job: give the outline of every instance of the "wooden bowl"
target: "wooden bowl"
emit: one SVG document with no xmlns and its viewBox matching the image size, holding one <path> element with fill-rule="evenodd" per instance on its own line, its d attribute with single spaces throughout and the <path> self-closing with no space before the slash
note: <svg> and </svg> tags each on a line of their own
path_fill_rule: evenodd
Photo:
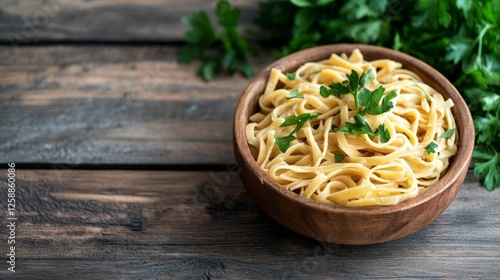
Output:
<svg viewBox="0 0 500 280">
<path fill-rule="evenodd" d="M 471 160 L 474 142 L 474 129 L 471 115 L 466 104 L 459 93 L 447 79 L 433 68 L 421 61 L 403 53 L 375 46 L 348 44 L 338 44 L 312 48 L 292 54 L 273 63 L 260 72 L 249 84 L 243 92 L 236 109 L 234 121 L 234 146 L 235 156 L 241 168 L 241 179 L 248 193 L 255 203 L 268 215 L 276 221 L 295 232 L 314 239 L 331 243 L 357 245 L 381 243 L 404 237 L 421 229 L 433 222 L 452 202 L 459 190 L 464 180 Z M 458 151 L 452 160 L 447 171 L 435 185 L 430 187 L 423 193 L 414 198 L 403 201 L 396 205 L 388 206 L 358 207 L 358 208 L 332 205 L 305 198 L 281 186 L 262 170 L 252 156 L 245 133 L 245 128 L 249 121 L 249 117 L 257 111 L 259 97 L 263 92 L 272 68 L 277 68 L 284 72 L 293 72 L 301 65 L 307 62 L 325 60 L 333 53 L 350 55 L 355 48 L 359 48 L 367 61 L 386 58 L 402 63 L 403 67 L 416 73 L 429 85 L 443 94 L 445 98 L 451 98 L 455 105 L 452 109 L 459 135 Z"/>
</svg>

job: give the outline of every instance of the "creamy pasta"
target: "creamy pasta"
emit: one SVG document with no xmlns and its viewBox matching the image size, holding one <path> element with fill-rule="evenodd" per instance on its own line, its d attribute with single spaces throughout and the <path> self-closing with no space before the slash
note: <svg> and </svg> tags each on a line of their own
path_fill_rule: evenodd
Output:
<svg viewBox="0 0 500 280">
<path fill-rule="evenodd" d="M 450 133 L 456 126 L 450 108 L 454 105 L 451 99 L 446 100 L 439 92 L 424 83 L 418 75 L 403 68 L 400 63 L 386 59 L 366 61 L 359 50 L 354 50 L 350 56 L 333 54 L 327 60 L 306 63 L 297 69 L 295 77 L 288 76 L 277 69 L 272 69 L 264 92 L 260 98 L 258 112 L 251 116 L 245 132 L 255 159 L 262 169 L 285 188 L 313 200 L 347 206 L 393 205 L 418 195 L 437 182 L 448 166 L 450 158 L 457 153 L 458 133 Z M 390 111 L 377 115 L 365 114 L 366 122 L 374 129 L 383 123 L 390 136 L 384 144 L 377 136 L 365 134 L 354 135 L 347 132 L 334 131 L 332 127 L 344 127 L 347 122 L 354 122 L 354 97 L 350 95 L 322 97 L 319 88 L 344 81 L 352 69 L 360 75 L 371 70 L 375 78 L 364 87 L 372 91 L 382 85 L 385 89 L 384 95 L 393 90 L 397 96 L 391 100 L 393 107 Z M 314 114 L 318 116 L 309 120 L 295 133 L 296 137 L 285 152 L 281 151 L 276 142 L 276 137 L 285 137 L 293 130 L 293 126 L 279 127 L 291 116 L 298 116 L 306 113 Z M 435 146 L 433 153 L 426 150 L 433 142 Z M 298 92 L 301 96 L 293 99 Z M 443 137 L 448 130 L 450 135 Z"/>
</svg>

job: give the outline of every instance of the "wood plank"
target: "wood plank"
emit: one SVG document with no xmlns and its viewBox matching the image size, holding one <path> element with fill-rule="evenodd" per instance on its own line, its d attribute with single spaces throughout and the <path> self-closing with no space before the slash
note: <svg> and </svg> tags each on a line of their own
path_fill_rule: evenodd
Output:
<svg viewBox="0 0 500 280">
<path fill-rule="evenodd" d="M 213 12 L 216 1 L 210 0 L 144 0 L 140 1 L 126 0 L 111 0 L 91 1 L 69 0 L 49 0 L 45 1 L 29 0 L 22 1 L 8 0 L 2 2 L 0 9 L 0 42 L 7 43 L 17 46 L 28 43 L 47 42 L 85 42 L 89 41 L 116 42 L 177 42 L 182 40 L 185 27 L 181 21 L 182 17 L 191 15 L 195 11 L 207 11 L 214 24 L 216 20 Z M 242 10 L 241 24 L 246 26 L 257 9 L 257 1 L 243 0 L 233 0 L 229 2 Z"/>
<path fill-rule="evenodd" d="M 324 251 L 318 250 L 320 255 L 315 257 L 312 248 L 307 254 L 295 257 L 281 258 L 276 257 L 265 261 L 252 259 L 252 255 L 248 255 L 248 260 L 235 260 L 229 259 L 176 257 L 166 260 L 161 259 L 123 260 L 100 260 L 96 261 L 78 260 L 28 260 L 18 262 L 25 268 L 10 274 L 0 271 L 0 276 L 4 275 L 12 279 L 75 279 L 79 277 L 83 279 L 157 279 L 161 280 L 180 279 L 306 279 L 374 279 L 378 278 L 387 279 L 465 279 L 498 279 L 500 271 L 491 258 L 461 257 L 405 258 L 353 259 L 321 255 Z"/>
<path fill-rule="evenodd" d="M 298 235 L 280 226 L 257 209 L 247 196 L 233 168 L 226 171 L 213 172 L 147 171 L 16 170 L 18 222 L 16 253 L 19 257 L 16 274 L 7 274 L 6 269 L 0 269 L 0 277 L 7 275 L 13 279 L 37 279 L 36 275 L 51 276 L 58 279 L 75 278 L 99 279 L 106 276 L 119 279 L 145 278 L 150 279 L 206 279 L 213 278 L 236 279 L 294 279 L 339 277 L 404 278 L 408 277 L 486 278 L 500 275 L 500 268 L 497 264 L 500 253 L 500 217 L 497 212 L 500 199 L 500 192 L 487 193 L 470 171 L 458 196 L 449 208 L 434 223 L 422 230 L 405 238 L 384 244 L 368 246 L 343 246 L 321 243 Z M 6 228 L 1 226 L 0 235 L 7 236 Z M 0 182 L 6 182 L 6 172 L 2 172 Z M 1 208 L 6 209 L 5 200 L 1 200 Z M 8 249 L 5 244 L 1 246 L 2 253 Z"/>
<path fill-rule="evenodd" d="M 248 80 L 239 75 L 218 77 L 215 81 L 207 83 L 194 75 L 196 64 L 180 65 L 176 63 L 177 47 L 167 46 L 63 46 L 21 47 L 16 55 L 9 55 L 5 46 L 0 48 L 0 131 L 0 158 L 1 162 L 71 164 L 224 164 L 233 158 L 232 139 L 232 120 L 236 103 Z M 253 63 L 257 71 L 273 60 L 272 56 L 265 54 Z"/>
</svg>

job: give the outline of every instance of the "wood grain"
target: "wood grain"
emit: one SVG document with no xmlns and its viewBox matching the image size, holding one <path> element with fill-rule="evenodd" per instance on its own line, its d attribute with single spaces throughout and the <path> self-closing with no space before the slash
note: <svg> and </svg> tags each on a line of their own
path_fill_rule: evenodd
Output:
<svg viewBox="0 0 500 280">
<path fill-rule="evenodd" d="M 125 42 L 177 42 L 182 40 L 185 27 L 182 23 L 181 18 L 202 10 L 207 12 L 215 24 L 216 20 L 213 11 L 216 0 L 144 0 L 140 1 L 122 0 L 83 1 L 79 0 L 52 0 L 42 1 L 30 0 L 22 1 L 8 0 L 2 2 L 0 9 L 0 42 L 7 43 L 15 46 L 43 42 Z M 230 3 L 242 10 L 241 25 L 247 25 L 250 21 L 257 8 L 257 1 L 243 0 L 231 0 Z"/>
<path fill-rule="evenodd" d="M 454 202 L 435 222 L 418 232 L 400 240 L 372 246 L 341 246 L 322 243 L 296 234 L 275 223 L 254 206 L 248 197 L 234 171 L 205 172 L 149 171 L 21 170 L 17 170 L 18 185 L 17 194 L 18 224 L 16 250 L 18 257 L 16 274 L 7 274 L 6 269 L 0 270 L 0 278 L 19 279 L 66 279 L 139 279 L 293 279 L 338 277 L 403 278 L 423 277 L 470 278 L 486 278 L 500 275 L 500 268 L 497 264 L 500 253 L 500 217 L 497 212 L 500 199 L 500 192 L 489 193 L 481 187 L 471 172 Z M 6 182 L 6 172 L 2 172 L 0 182 Z M 1 236 L 7 236 L 6 227 L 0 229 Z M 1 200 L 1 208 L 5 209 L 6 200 Z M 2 252 L 8 249 L 4 243 L 1 247 Z"/>
<path fill-rule="evenodd" d="M 217 77 L 213 82 L 207 83 L 194 75 L 196 65 L 180 65 L 176 63 L 177 46 L 136 46 L 87 45 L 79 46 L 20 47 L 16 55 L 9 55 L 6 47 L 0 47 L 0 128 L 0 161 L 29 162 L 60 164 L 224 164 L 233 158 L 232 145 L 232 121 L 237 100 L 249 80 L 238 75 Z M 274 58 L 264 53 L 254 64 L 256 71 Z"/>
</svg>

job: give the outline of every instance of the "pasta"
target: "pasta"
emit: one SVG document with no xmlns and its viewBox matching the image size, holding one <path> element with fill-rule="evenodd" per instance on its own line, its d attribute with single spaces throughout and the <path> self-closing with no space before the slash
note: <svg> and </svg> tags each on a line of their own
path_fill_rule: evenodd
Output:
<svg viewBox="0 0 500 280">
<path fill-rule="evenodd" d="M 350 56 L 332 54 L 329 59 L 317 62 L 309 62 L 299 67 L 293 79 L 277 69 L 272 69 L 264 92 L 259 100 L 259 111 L 251 116 L 246 128 L 248 143 L 255 159 L 262 169 L 285 188 L 313 200 L 347 206 L 393 205 L 416 196 L 437 182 L 450 163 L 450 158 L 457 153 L 458 132 L 444 137 L 445 132 L 451 133 L 456 126 L 451 110 L 453 103 L 451 99 L 445 100 L 441 94 L 431 87 L 423 83 L 421 78 L 413 72 L 402 68 L 400 63 L 386 59 L 365 61 L 360 50 L 354 50 Z M 364 86 L 371 91 L 382 85 L 385 89 L 384 96 L 391 90 L 397 94 L 391 101 L 394 107 L 390 111 L 376 115 L 365 114 L 366 122 L 373 128 L 383 124 L 390 135 L 385 144 L 380 137 L 366 134 L 354 135 L 346 132 L 334 131 L 332 127 L 344 127 L 347 122 L 352 122 L 355 114 L 353 95 L 324 97 L 320 95 L 320 87 L 344 81 L 352 69 L 360 75 L 371 70 L 375 79 Z M 278 146 L 275 140 L 294 132 L 292 126 L 281 127 L 287 118 L 307 113 L 318 115 L 306 122 L 296 133 L 296 139 L 292 140 L 284 153 Z M 433 142 L 436 146 L 432 153 L 427 149 Z M 301 94 L 300 98 L 292 98 L 297 92 Z"/>
</svg>

